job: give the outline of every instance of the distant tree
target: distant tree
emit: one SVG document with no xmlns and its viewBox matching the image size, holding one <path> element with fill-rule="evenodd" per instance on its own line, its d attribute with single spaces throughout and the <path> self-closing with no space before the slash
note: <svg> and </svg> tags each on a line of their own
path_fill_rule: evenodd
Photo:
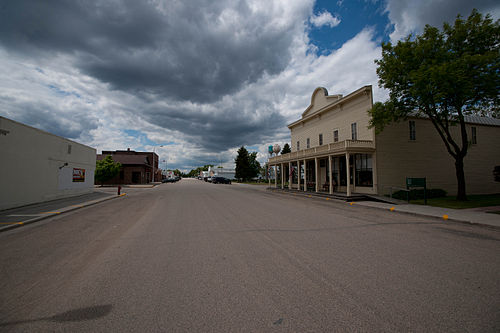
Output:
<svg viewBox="0 0 500 333">
<path fill-rule="evenodd" d="M 119 174 L 121 168 L 121 164 L 113 161 L 112 157 L 109 155 L 104 158 L 104 159 L 96 161 L 95 180 L 96 182 L 100 182 L 102 186 L 103 183 L 113 178 Z"/>
<path fill-rule="evenodd" d="M 281 151 L 281 155 L 288 153 L 292 152 L 291 151 L 291 149 L 288 143 L 285 143 Z"/>
<path fill-rule="evenodd" d="M 254 178 L 258 176 L 261 168 L 260 163 L 257 159 L 257 152 L 252 152 L 249 156 L 249 161 L 250 171 L 250 175 L 249 173 L 250 178 Z"/>
<path fill-rule="evenodd" d="M 201 171 L 208 171 L 209 166 L 210 167 L 213 167 L 214 165 L 209 164 L 201 167 L 195 168 L 197 169 L 192 169 L 187 175 L 190 177 L 194 177 L 199 175 Z"/>
<path fill-rule="evenodd" d="M 243 146 L 238 149 L 238 154 L 235 160 L 236 167 L 235 168 L 235 178 L 236 178 L 240 181 L 246 181 L 253 177 L 251 175 L 250 157 L 248 152 L 244 146 Z"/>
<path fill-rule="evenodd" d="M 500 20 L 493 22 L 490 15 L 483 16 L 474 9 L 466 21 L 458 15 L 453 26 L 445 23 L 442 31 L 427 24 L 422 34 L 415 37 L 411 35 L 394 45 L 390 43 L 382 43 L 382 58 L 375 61 L 378 66 L 379 86 L 389 89 L 389 100 L 384 103 L 375 103 L 370 113 L 372 117 L 371 124 L 379 133 L 389 123 L 406 119 L 410 115 L 420 115 L 430 120 L 441 138 L 448 152 L 454 159 L 458 187 L 457 200 L 466 200 L 466 186 L 464 170 L 464 159 L 467 154 L 470 143 L 466 129 L 464 116 L 472 114 L 495 116 L 500 108 L 500 55 Z M 452 135 L 454 126 L 458 126 L 458 139 Z"/>
</svg>

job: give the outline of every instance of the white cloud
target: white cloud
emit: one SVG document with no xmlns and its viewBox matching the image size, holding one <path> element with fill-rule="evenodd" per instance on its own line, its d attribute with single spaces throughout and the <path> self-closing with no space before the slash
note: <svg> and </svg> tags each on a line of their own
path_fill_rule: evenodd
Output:
<svg viewBox="0 0 500 333">
<path fill-rule="evenodd" d="M 494 19 L 500 18 L 500 3 L 495 0 L 479 0 L 475 1 L 465 0 L 443 0 L 439 1 L 431 0 L 422 0 L 418 1 L 410 0 L 387 0 L 386 7 L 391 23 L 394 25 L 394 31 L 390 34 L 391 42 L 396 42 L 405 37 L 411 33 L 420 33 L 426 24 L 441 28 L 444 22 L 453 23 L 457 15 L 460 14 L 465 18 L 469 16 L 473 8 L 478 9 L 482 14 L 490 13 Z"/>
<path fill-rule="evenodd" d="M 310 51 L 313 46 L 309 43 L 307 18 L 312 11 L 312 1 L 291 6 L 287 1 L 277 2 L 270 6 L 266 1 L 252 3 L 244 12 L 250 12 L 254 19 L 245 21 L 238 13 L 237 6 L 221 11 L 217 17 L 220 21 L 216 27 L 198 26 L 200 34 L 222 32 L 222 36 L 231 33 L 229 26 L 238 20 L 236 37 L 230 37 L 235 45 L 248 39 L 244 36 L 256 32 L 261 36 L 277 36 L 266 32 L 273 31 L 288 35 L 279 40 L 290 39 L 285 53 L 270 54 L 262 59 L 288 55 L 279 71 L 263 70 L 261 75 L 244 81 L 239 88 L 225 93 L 220 98 L 207 100 L 189 99 L 193 91 L 184 92 L 186 99 L 152 92 L 121 89 L 102 81 L 79 67 L 82 58 L 71 53 L 53 52 L 51 58 L 26 55 L 20 59 L 19 52 L 0 48 L 0 90 L 0 114 L 13 119 L 71 138 L 95 148 L 99 151 L 131 148 L 152 150 L 153 146 L 126 134 L 124 130 L 131 129 L 147 134 L 147 139 L 165 147 L 156 147 L 161 162 L 166 159 L 169 167 L 186 170 L 209 163 L 218 164 L 221 159 L 225 168 L 233 168 L 236 151 L 241 145 L 258 147 L 258 159 L 263 163 L 267 158 L 267 145 L 277 143 L 282 146 L 290 140 L 287 124 L 298 119 L 309 103 L 311 95 L 316 87 L 325 86 L 331 94 L 347 94 L 365 85 L 373 85 L 375 100 L 384 100 L 387 94 L 377 87 L 374 59 L 380 56 L 381 50 L 370 29 L 363 30 L 337 50 L 327 55 L 317 55 Z M 211 61 L 226 45 L 222 44 L 212 45 L 215 53 L 207 57 L 199 54 L 198 61 Z M 127 67 L 116 67 L 114 72 L 127 71 Z M 180 81 L 185 73 L 176 72 Z M 264 40 L 264 45 L 271 45 L 272 41 Z M 262 22 L 258 27 L 251 22 Z M 257 44 L 259 39 L 250 39 Z M 193 43 L 185 47 L 194 47 Z"/>
<path fill-rule="evenodd" d="M 313 26 L 318 27 L 318 28 L 326 25 L 332 28 L 337 26 L 341 23 L 341 19 L 337 16 L 331 16 L 333 15 L 329 12 L 325 10 L 325 11 L 321 12 L 317 15 L 313 14 L 310 18 L 310 21 Z"/>
</svg>

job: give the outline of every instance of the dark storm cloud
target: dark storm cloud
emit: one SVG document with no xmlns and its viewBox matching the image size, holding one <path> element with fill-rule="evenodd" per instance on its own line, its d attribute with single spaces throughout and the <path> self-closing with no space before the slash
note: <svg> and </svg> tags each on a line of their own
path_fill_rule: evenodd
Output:
<svg viewBox="0 0 500 333">
<path fill-rule="evenodd" d="M 273 74 L 278 73 L 285 67 L 289 58 L 288 50 L 292 40 L 291 26 L 285 24 L 268 26 L 272 17 L 261 14 L 256 15 L 243 1 L 173 1 L 164 3 L 129 0 L 114 1 L 29 1 L 16 0 L 4 2 L 0 9 L 0 43 L 8 50 L 34 57 L 51 57 L 57 53 L 72 56 L 77 67 L 83 72 L 111 85 L 115 89 L 166 97 L 176 100 L 188 100 L 200 103 L 215 101 L 221 97 L 239 90 L 245 83 L 254 82 L 265 73 Z"/>
<path fill-rule="evenodd" d="M 262 103 L 258 105 L 252 102 L 243 103 L 237 107 L 230 105 L 220 105 L 220 109 L 216 112 L 201 112 L 195 108 L 182 107 L 172 108 L 151 107 L 144 110 L 143 116 L 150 122 L 169 129 L 181 132 L 188 137 L 190 143 L 201 147 L 208 152 L 218 152 L 244 145 L 252 145 L 265 143 L 269 138 L 270 132 L 274 136 L 282 130 L 288 135 L 288 129 L 283 125 L 287 123 L 284 117 L 276 111 Z M 252 115 L 252 110 L 256 110 L 257 107 L 261 112 L 258 116 Z"/>
<path fill-rule="evenodd" d="M 28 124 L 34 127 L 56 135 L 71 139 L 79 139 L 88 136 L 89 131 L 98 128 L 98 120 L 93 117 L 88 115 L 83 108 L 73 108 L 71 114 L 71 119 L 67 119 L 66 114 L 67 110 L 58 110 L 52 105 L 43 101 L 31 102 L 21 101 L 5 96 L 0 96 L 0 108 L 6 117 L 24 124 Z"/>
</svg>

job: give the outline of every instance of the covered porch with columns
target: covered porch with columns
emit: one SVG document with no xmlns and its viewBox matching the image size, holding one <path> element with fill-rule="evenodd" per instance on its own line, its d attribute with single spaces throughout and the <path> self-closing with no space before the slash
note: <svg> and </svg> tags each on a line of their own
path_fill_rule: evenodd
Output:
<svg viewBox="0 0 500 333">
<path fill-rule="evenodd" d="M 376 155 L 374 145 L 372 141 L 347 140 L 345 141 L 290 153 L 270 158 L 269 166 L 277 166 L 284 172 L 280 172 L 281 188 L 287 188 L 291 190 L 321 193 L 351 197 L 354 194 L 377 194 L 377 188 Z"/>
</svg>

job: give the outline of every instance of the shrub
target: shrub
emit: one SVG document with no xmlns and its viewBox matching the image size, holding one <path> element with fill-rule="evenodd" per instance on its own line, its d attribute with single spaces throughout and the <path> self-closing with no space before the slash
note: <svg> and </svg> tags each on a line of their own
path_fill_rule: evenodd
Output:
<svg viewBox="0 0 500 333">
<path fill-rule="evenodd" d="M 447 191 L 440 189 L 427 189 L 426 193 L 427 195 L 427 199 L 435 198 L 444 197 L 447 195 Z M 413 200 L 424 199 L 424 189 L 414 189 L 410 190 L 409 195 L 410 200 Z M 396 199 L 405 200 L 407 200 L 407 192 L 401 190 L 394 193 L 393 193 L 392 197 Z"/>
<path fill-rule="evenodd" d="M 496 182 L 500 182 L 500 166 L 495 166 L 494 169 L 493 173 L 494 175 L 494 179 Z"/>
</svg>

